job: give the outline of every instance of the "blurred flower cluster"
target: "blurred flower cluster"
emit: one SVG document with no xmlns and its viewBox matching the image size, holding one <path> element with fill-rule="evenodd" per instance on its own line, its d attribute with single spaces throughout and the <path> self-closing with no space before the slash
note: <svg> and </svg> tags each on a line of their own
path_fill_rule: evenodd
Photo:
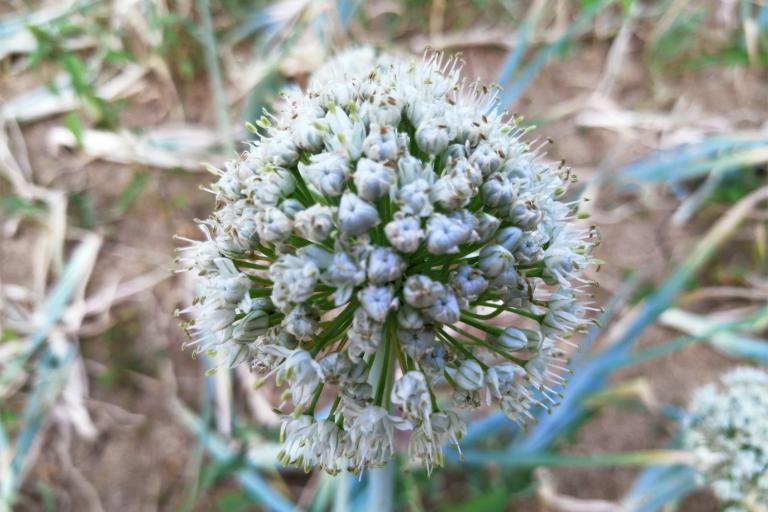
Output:
<svg viewBox="0 0 768 512">
<path fill-rule="evenodd" d="M 377 55 L 369 48 L 345 51 L 313 76 L 305 93 L 297 88 L 286 92 L 281 110 L 256 122 L 260 136 L 242 156 L 217 172 L 218 180 L 211 188 L 219 207 L 201 226 L 207 237 L 182 249 L 182 262 L 199 276 L 204 292 L 186 312 L 193 318 L 188 328 L 198 348 L 225 354 L 230 365 L 246 363 L 284 385 L 281 461 L 336 473 L 386 465 L 397 450 L 397 431 L 408 432 L 408 459 L 430 468 L 443 463 L 443 445 L 458 445 L 466 426 L 457 409 L 497 405 L 513 420 L 524 423 L 532 407 L 556 405 L 566 358 L 562 345 L 586 323 L 584 268 L 591 263 L 592 232 L 573 223 L 577 204 L 563 200 L 571 176 L 568 167 L 543 163 L 539 149 L 520 139 L 527 129 L 497 110 L 497 91 L 460 79 L 461 61 L 432 53 L 419 60 Z"/>
<path fill-rule="evenodd" d="M 699 389 L 694 396 L 683 424 L 683 441 L 685 448 L 693 452 L 702 471 L 701 476 L 702 482 L 708 483 L 725 508 L 725 512 L 745 512 L 763 509 L 768 502 L 768 373 L 754 368 L 743 367 L 735 369 L 721 378 L 722 386 L 711 384 Z"/>
</svg>

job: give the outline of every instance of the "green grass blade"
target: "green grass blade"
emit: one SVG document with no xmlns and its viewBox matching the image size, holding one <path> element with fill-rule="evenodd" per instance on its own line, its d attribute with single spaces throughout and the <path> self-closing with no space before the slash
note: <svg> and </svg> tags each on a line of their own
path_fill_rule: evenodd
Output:
<svg viewBox="0 0 768 512">
<path fill-rule="evenodd" d="M 329 509 L 332 500 L 341 481 L 346 475 L 339 475 L 333 476 L 326 474 L 322 474 L 313 499 L 308 509 L 309 512 L 323 512 Z"/>
<path fill-rule="evenodd" d="M 206 66 L 213 98 L 213 102 L 216 109 L 218 130 L 223 138 L 225 147 L 228 154 L 234 153 L 233 133 L 227 109 L 227 102 L 224 92 L 224 86 L 218 57 L 216 40 L 214 32 L 209 0 L 197 0 L 198 7 L 201 18 L 201 40 L 203 44 Z"/>
<path fill-rule="evenodd" d="M 464 453 L 464 462 L 469 465 L 474 465 L 492 463 L 504 468 L 530 468 L 542 466 L 551 467 L 613 467 L 680 464 L 693 462 L 690 452 L 678 450 L 655 450 L 613 453 L 581 454 L 536 453 L 526 454 L 511 454 L 500 451 L 483 452 L 471 450 Z"/>
<path fill-rule="evenodd" d="M 538 451 L 550 445 L 561 433 L 585 415 L 583 402 L 590 393 L 602 388 L 606 379 L 643 331 L 671 306 L 679 293 L 698 270 L 715 255 L 717 248 L 727 240 L 750 212 L 761 202 L 768 200 L 768 185 L 748 195 L 728 211 L 695 246 L 681 264 L 673 270 L 669 276 L 644 303 L 638 314 L 615 343 L 577 369 L 575 374 L 569 381 L 563 402 L 549 415 L 540 415 L 540 421 L 529 435 L 518 444 L 511 448 L 514 452 L 529 453 Z"/>
<path fill-rule="evenodd" d="M 284 497 L 273 489 L 256 471 L 249 467 L 242 467 L 235 471 L 236 477 L 245 492 L 252 498 L 263 504 L 270 510 L 277 512 L 292 512 L 296 507 Z M 180 419 L 185 426 L 198 436 L 203 445 L 212 458 L 219 463 L 225 463 L 234 459 L 237 455 L 232 452 L 223 438 L 209 430 L 203 421 L 179 403 L 174 403 L 174 409 Z"/>
<path fill-rule="evenodd" d="M 30 355 L 39 348 L 50 332 L 52 328 L 60 319 L 65 310 L 68 303 L 77 287 L 83 284 L 84 279 L 89 275 L 101 244 L 101 237 L 90 233 L 75 250 L 55 286 L 48 296 L 40 312 L 41 324 L 30 338 L 27 353 Z"/>
<path fill-rule="evenodd" d="M 715 169 L 722 173 L 749 166 L 759 165 L 768 161 L 768 140 L 763 137 L 737 136 L 726 136 L 724 137 L 713 137 L 700 142 L 683 144 L 657 152 L 648 157 L 624 167 L 617 172 L 615 180 L 620 185 L 666 183 L 677 182 L 706 174 Z"/>
<path fill-rule="evenodd" d="M 22 482 L 22 477 L 33 443 L 46 421 L 52 407 L 63 389 L 74 359 L 76 351 L 73 345 L 65 343 L 63 348 L 55 350 L 49 348 L 42 355 L 35 369 L 35 380 L 31 394 L 26 402 L 22 417 L 22 426 L 14 447 L 13 456 L 7 468 L 3 471 L 0 486 L 0 505 L 11 511 L 16 500 L 16 494 Z"/>
<path fill-rule="evenodd" d="M 667 326 L 681 330 L 695 338 L 707 340 L 713 347 L 733 357 L 738 357 L 752 360 L 764 364 L 768 364 L 768 340 L 743 334 L 758 329 L 768 321 L 768 306 L 762 308 L 745 320 L 723 324 L 713 319 L 678 309 L 667 310 L 660 320 Z"/>
<path fill-rule="evenodd" d="M 359 8 L 362 1 L 360 0 L 336 0 L 336 9 L 343 28 L 346 28 L 352 20 Z"/>
<path fill-rule="evenodd" d="M 491 435 L 498 433 L 501 428 L 514 431 L 518 430 L 517 425 L 511 421 L 500 411 L 489 416 L 472 422 L 469 426 L 467 433 L 462 440 L 462 446 L 467 446 L 484 439 Z M 636 272 L 624 282 L 605 306 L 598 319 L 600 325 L 605 325 L 609 323 L 617 312 L 620 305 L 637 290 L 644 280 L 646 272 Z M 572 358 L 572 365 L 577 367 L 587 351 L 602 330 L 598 325 L 591 327 L 580 343 L 579 351 Z M 446 455 L 446 458 L 458 460 L 458 454 L 450 450 Z"/>
<path fill-rule="evenodd" d="M 498 84 L 505 84 L 510 80 L 518 68 L 524 57 L 529 45 L 531 32 L 535 29 L 541 14 L 542 8 L 544 4 L 540 3 L 538 9 L 528 15 L 521 24 L 518 30 L 517 43 L 514 48 L 510 51 L 499 73 L 497 80 Z"/>
<path fill-rule="evenodd" d="M 762 31 L 764 29 L 768 26 L 768 3 L 764 3 L 761 8 L 756 18 L 756 24 L 758 28 L 758 31 Z"/>
<path fill-rule="evenodd" d="M 28 453 L 50 410 L 62 389 L 71 364 L 74 359 L 75 351 L 73 346 L 65 343 L 63 349 L 57 349 L 57 353 L 50 348 L 44 351 L 35 368 L 35 380 L 30 398 L 26 403 L 23 415 L 22 429 L 15 443 L 14 454 L 0 485 L 0 494 L 3 503 L 9 506 L 13 503 Z M 4 372 L 3 379 L 14 379 L 13 374 L 23 371 L 25 364 L 40 348 L 64 313 L 68 304 L 76 290 L 85 284 L 90 273 L 101 243 L 101 237 L 89 233 L 72 254 L 59 279 L 39 311 L 40 325 L 28 339 L 26 350 L 20 357 L 13 359 Z"/>
<path fill-rule="evenodd" d="M 695 470 L 687 466 L 679 466 L 665 467 L 653 466 L 644 470 L 635 482 L 631 490 L 621 501 L 622 510 L 629 512 L 655 512 L 666 505 L 683 497 L 692 491 L 697 487 Z"/>
<path fill-rule="evenodd" d="M 587 7 L 567 29 L 563 35 L 552 43 L 547 45 L 539 51 L 533 59 L 520 73 L 511 85 L 507 86 L 504 81 L 499 83 L 506 88 L 501 96 L 500 106 L 505 108 L 517 101 L 544 66 L 554 55 L 563 51 L 575 33 L 591 22 L 595 15 L 609 4 L 612 0 L 600 0 Z"/>
<path fill-rule="evenodd" d="M 726 322 L 714 322 L 698 315 L 693 315 L 675 310 L 667 310 L 661 317 L 663 323 L 671 327 L 676 327 L 690 334 L 689 336 L 682 336 L 634 354 L 626 355 L 615 363 L 617 367 L 634 365 L 666 355 L 698 342 L 708 342 L 717 348 L 733 356 L 742 357 L 764 361 L 764 351 L 768 351 L 768 341 L 742 335 L 733 331 L 751 331 L 755 329 L 759 329 L 768 317 L 768 307 L 764 307 L 745 319 Z M 748 352 L 754 355 L 740 354 L 738 346 L 742 347 L 742 352 Z M 681 317 L 681 313 L 691 316 Z"/>
<path fill-rule="evenodd" d="M 369 470 L 370 483 L 369 484 L 369 501 L 368 510 L 375 510 L 378 512 L 390 512 L 393 510 L 394 492 L 394 462 L 390 461 L 386 466 Z"/>
<path fill-rule="evenodd" d="M 274 12 L 274 6 L 256 10 L 250 15 L 236 28 L 226 37 L 226 43 L 230 45 L 235 45 L 249 37 L 256 32 L 263 30 L 272 34 L 282 31 L 282 21 L 275 16 Z"/>
</svg>

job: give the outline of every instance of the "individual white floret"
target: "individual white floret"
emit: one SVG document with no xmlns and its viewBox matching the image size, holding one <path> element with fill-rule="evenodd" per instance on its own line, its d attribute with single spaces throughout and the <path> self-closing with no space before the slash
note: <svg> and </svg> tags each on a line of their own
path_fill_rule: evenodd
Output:
<svg viewBox="0 0 768 512">
<path fill-rule="evenodd" d="M 388 223 L 385 227 L 385 233 L 390 244 L 398 251 L 408 254 L 415 252 L 421 244 L 425 237 L 425 233 L 421 226 L 421 222 L 417 217 L 407 216 L 399 216 L 396 219 Z"/>
<path fill-rule="evenodd" d="M 397 308 L 398 302 L 393 286 L 379 286 L 371 285 L 359 292 L 358 298 L 365 312 L 374 320 L 379 322 L 383 322 L 390 311 Z"/>
<path fill-rule="evenodd" d="M 346 183 L 350 175 L 349 160 L 343 156 L 332 152 L 311 155 L 309 164 L 299 163 L 298 167 L 299 171 L 306 181 L 320 194 L 333 197 L 341 195 L 345 189 Z"/>
<path fill-rule="evenodd" d="M 462 362 L 458 368 L 446 368 L 447 373 L 460 389 L 468 391 L 475 391 L 484 387 L 485 383 L 485 374 L 479 362 L 474 359 L 467 359 Z"/>
<path fill-rule="evenodd" d="M 297 212 L 294 218 L 294 228 L 299 235 L 313 242 L 322 242 L 328 238 L 334 226 L 334 219 L 337 209 L 330 207 L 316 204 L 304 210 Z"/>
<path fill-rule="evenodd" d="M 274 304 L 281 308 L 290 303 L 296 304 L 305 302 L 314 291 L 320 273 L 317 265 L 310 260 L 290 255 L 282 255 L 270 268 L 270 276 L 274 284 L 272 298 Z"/>
<path fill-rule="evenodd" d="M 426 231 L 427 243 L 427 247 L 430 253 L 438 255 L 443 254 L 451 254 L 459 252 L 459 246 L 467 242 L 470 238 L 472 233 L 461 219 L 452 218 L 443 214 L 433 214 L 428 221 Z"/>
<path fill-rule="evenodd" d="M 375 353 L 381 341 L 383 333 L 383 327 L 381 322 L 376 321 L 370 317 L 364 309 L 360 309 L 355 312 L 352 324 L 348 332 L 349 344 L 350 342 L 349 353 L 350 359 L 355 362 L 359 362 L 365 357 L 369 357 Z"/>
<path fill-rule="evenodd" d="M 433 304 L 423 310 L 425 316 L 426 316 L 436 323 L 450 325 L 458 321 L 460 312 L 458 301 L 454 292 L 451 288 L 441 284 L 442 289 L 441 293 L 437 296 Z"/>
<path fill-rule="evenodd" d="M 357 163 L 356 171 L 354 173 L 354 183 L 359 196 L 369 201 L 375 201 L 389 194 L 390 188 L 395 185 L 396 175 L 394 169 L 383 163 L 365 158 L 361 158 Z"/>
<path fill-rule="evenodd" d="M 338 216 L 339 226 L 340 230 L 346 235 L 355 236 L 361 235 L 381 222 L 379 216 L 378 211 L 374 205 L 362 199 L 354 193 L 346 192 L 341 199 Z"/>
<path fill-rule="evenodd" d="M 257 213 L 255 218 L 259 239 L 264 242 L 271 243 L 280 242 L 289 237 L 293 228 L 293 223 L 289 217 L 278 208 L 271 206 Z"/>
<path fill-rule="evenodd" d="M 437 155 L 447 148 L 449 143 L 454 135 L 453 131 L 450 126 L 438 118 L 429 120 L 420 124 L 416 132 L 416 140 L 420 149 L 429 155 Z"/>
<path fill-rule="evenodd" d="M 414 308 L 421 309 L 432 306 L 443 293 L 443 287 L 441 283 L 434 281 L 428 277 L 423 275 L 413 275 L 408 277 L 404 285 L 403 291 L 405 302 Z"/>
<path fill-rule="evenodd" d="M 466 264 L 461 266 L 451 274 L 450 283 L 454 290 L 463 298 L 469 300 L 479 297 L 488 287 L 488 281 L 484 276 L 482 270 Z"/>
<path fill-rule="evenodd" d="M 355 470 L 371 467 L 380 467 L 384 465 L 391 459 L 395 449 L 394 442 L 395 430 L 407 430 L 411 428 L 411 424 L 407 421 L 392 415 L 385 409 L 379 406 L 371 405 L 359 406 L 351 403 L 345 410 L 345 416 L 348 421 L 347 431 L 349 440 L 348 449 L 346 454 L 351 468 Z"/>
<path fill-rule="evenodd" d="M 404 185 L 398 192 L 398 198 L 400 205 L 400 211 L 406 214 L 422 217 L 428 217 L 433 212 L 432 197 L 432 185 L 425 179 L 419 178 Z"/>
<path fill-rule="evenodd" d="M 406 267 L 406 264 L 402 257 L 395 251 L 386 247 L 377 247 L 371 251 L 368 261 L 367 273 L 368 280 L 374 284 L 380 285 L 395 281 L 401 277 Z"/>
<path fill-rule="evenodd" d="M 287 381 L 289 384 L 291 400 L 296 407 L 303 407 L 309 404 L 318 386 L 323 380 L 323 375 L 321 366 L 314 360 L 310 353 L 300 349 L 293 350 L 285 361 L 281 365 L 276 377 L 278 381 Z"/>
<path fill-rule="evenodd" d="M 365 280 L 365 273 L 364 266 L 355 258 L 344 252 L 337 252 L 333 254 L 332 261 L 323 272 L 320 277 L 320 281 L 337 289 L 334 293 L 335 304 L 340 305 L 346 303 L 352 295 L 355 286 L 362 284 Z"/>
<path fill-rule="evenodd" d="M 309 306 L 302 304 L 293 308 L 283 319 L 282 324 L 286 331 L 295 337 L 296 339 L 305 341 L 311 339 L 317 331 L 318 326 L 317 315 Z"/>
<path fill-rule="evenodd" d="M 396 158 L 399 150 L 398 145 L 398 140 L 396 131 L 390 127 L 392 125 L 380 125 L 376 123 L 372 123 L 370 127 L 370 131 L 363 143 L 363 152 L 370 160 L 381 161 L 392 160 Z"/>
<path fill-rule="evenodd" d="M 400 407 L 405 417 L 413 422 L 425 424 L 429 430 L 429 422 L 432 405 L 426 379 L 422 372 L 418 371 L 410 371 L 406 373 L 395 382 L 391 394 L 391 401 L 393 405 Z"/>
</svg>

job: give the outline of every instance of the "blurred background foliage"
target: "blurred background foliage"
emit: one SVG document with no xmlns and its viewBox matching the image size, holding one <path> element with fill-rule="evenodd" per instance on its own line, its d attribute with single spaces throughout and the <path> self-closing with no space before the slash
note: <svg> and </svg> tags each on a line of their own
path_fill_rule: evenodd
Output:
<svg viewBox="0 0 768 512">
<path fill-rule="evenodd" d="M 736 364 L 768 362 L 768 179 L 768 3 L 760 0 L 536 0 L 530 1 L 312 0 L 8 0 L 0 6 L 0 394 L 0 510 L 382 510 L 371 505 L 383 492 L 395 510 L 423 511 L 543 510 L 582 511 L 718 510 L 711 495 L 696 486 L 676 439 L 676 420 L 691 391 Z M 581 179 L 574 190 L 586 200 L 580 214 L 603 231 L 602 269 L 594 275 L 602 328 L 585 333 L 562 405 L 523 432 L 499 415 L 475 419 L 459 454 L 450 454 L 448 467 L 431 475 L 401 463 L 376 475 L 331 477 L 275 467 L 276 417 L 255 375 L 240 370 L 203 376 L 213 361 L 191 359 L 172 312 L 192 297 L 188 275 L 173 275 L 173 233 L 197 237 L 192 218 L 206 216 L 212 199 L 198 189 L 211 179 L 200 162 L 218 165 L 244 148 L 247 127 L 278 101 L 281 88 L 304 84 L 309 73 L 337 50 L 358 43 L 419 56 L 426 48 L 465 55 L 465 75 L 501 84 L 503 107 L 523 114 L 542 140 L 551 137 L 550 158 L 567 158 Z"/>
</svg>

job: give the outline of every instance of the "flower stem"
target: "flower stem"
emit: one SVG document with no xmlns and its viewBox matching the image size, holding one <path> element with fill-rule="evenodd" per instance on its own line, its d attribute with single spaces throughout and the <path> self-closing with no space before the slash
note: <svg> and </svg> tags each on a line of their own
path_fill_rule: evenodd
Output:
<svg viewBox="0 0 768 512">
<path fill-rule="evenodd" d="M 352 321 L 354 313 L 357 308 L 357 303 L 356 299 L 352 299 L 348 305 L 333 321 L 334 326 L 322 334 L 319 338 L 315 340 L 315 345 L 311 352 L 313 356 L 317 355 L 326 345 L 337 338 L 349 325 Z"/>
<path fill-rule="evenodd" d="M 524 366 L 527 361 L 521 358 L 518 358 L 514 356 L 486 341 L 458 327 L 451 325 L 450 328 L 466 337 L 511 361 L 520 366 Z"/>
<path fill-rule="evenodd" d="M 438 405 L 436 396 L 432 388 L 431 384 L 430 379 L 427 374 L 419 364 L 419 370 L 424 374 L 427 387 L 430 397 L 432 408 L 432 412 L 440 412 L 440 409 Z"/>
<path fill-rule="evenodd" d="M 545 315 L 540 315 L 514 307 L 497 304 L 481 302 L 475 305 L 481 306 L 500 309 L 504 311 L 511 312 L 524 317 L 534 320 L 539 323 L 543 322 Z M 479 315 L 475 313 L 467 312 L 469 314 L 478 318 L 483 319 L 484 315 Z"/>
<path fill-rule="evenodd" d="M 315 203 L 313 197 L 297 167 L 291 167 L 290 170 L 291 173 L 295 179 L 296 183 L 296 195 L 298 200 L 306 207 L 310 206 Z"/>
<path fill-rule="evenodd" d="M 385 334 L 384 339 L 384 347 L 382 356 L 381 369 L 380 373 L 378 377 L 378 382 L 376 390 L 375 403 L 377 405 L 383 406 L 383 401 L 386 384 L 390 371 L 391 336 Z M 383 329 L 384 333 L 386 333 L 390 330 L 389 325 L 391 322 L 388 316 Z"/>
<path fill-rule="evenodd" d="M 321 394 L 325 383 L 320 383 L 317 388 L 314 395 L 311 403 L 308 409 L 305 414 L 314 416 L 315 409 L 319 400 Z"/>
<path fill-rule="evenodd" d="M 270 267 L 267 265 L 259 265 L 245 260 L 234 259 L 232 260 L 238 269 L 241 268 L 247 268 L 259 270 L 268 270 Z"/>
<path fill-rule="evenodd" d="M 391 334 L 393 342 L 395 356 L 403 372 L 404 373 L 409 371 L 406 355 L 402 350 L 400 343 L 396 336 L 396 329 L 393 322 L 391 329 L 392 333 Z"/>
<path fill-rule="evenodd" d="M 442 339 L 464 354 L 468 358 L 475 360 L 484 370 L 488 370 L 488 366 L 474 356 L 470 351 L 463 347 L 461 343 L 441 329 L 437 331 L 437 335 Z"/>
<path fill-rule="evenodd" d="M 259 245 L 256 245 L 256 249 L 264 255 L 266 260 L 274 260 L 276 259 L 276 255 L 274 251 L 261 244 L 257 244 Z"/>
<path fill-rule="evenodd" d="M 462 311 L 460 315 L 461 321 L 491 335 L 495 336 L 499 336 L 503 331 L 503 329 L 486 323 L 477 318 L 471 313 L 467 311 Z"/>
<path fill-rule="evenodd" d="M 264 287 L 262 288 L 253 288 L 249 290 L 249 296 L 252 298 L 265 297 L 269 297 L 272 292 L 272 287 Z"/>
<path fill-rule="evenodd" d="M 329 419 L 333 419 L 334 416 L 337 409 L 340 404 L 341 400 L 341 395 L 340 395 L 338 396 L 337 396 L 333 403 L 329 412 Z"/>
</svg>

